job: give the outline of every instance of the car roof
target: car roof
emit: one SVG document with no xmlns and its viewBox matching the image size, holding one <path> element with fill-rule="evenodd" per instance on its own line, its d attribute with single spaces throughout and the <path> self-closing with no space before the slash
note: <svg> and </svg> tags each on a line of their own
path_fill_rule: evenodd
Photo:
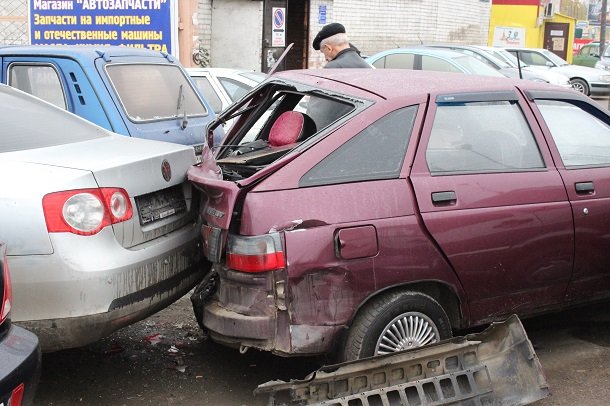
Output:
<svg viewBox="0 0 610 406">
<path fill-rule="evenodd" d="M 376 96 L 386 99 L 402 97 L 411 97 L 415 100 L 420 100 L 431 95 L 514 90 L 516 86 L 526 89 L 544 89 L 555 90 L 559 88 L 544 83 L 515 79 L 444 72 L 408 70 L 404 69 L 312 69 L 308 70 L 294 70 L 279 72 L 273 75 L 273 78 L 281 78 L 310 85 L 317 86 L 321 83 L 330 90 L 357 95 L 362 91 L 369 93 L 370 98 Z M 324 79 L 328 81 L 319 80 Z"/>
<path fill-rule="evenodd" d="M 543 51 L 547 51 L 546 49 L 542 48 L 537 48 L 519 47 L 504 47 L 504 49 L 509 50 L 513 50 L 534 51 L 538 52 Z"/>
<path fill-rule="evenodd" d="M 225 68 L 203 67 L 190 67 L 185 69 L 188 70 L 186 71 L 195 73 L 200 72 L 207 72 L 221 74 L 237 74 L 245 72 L 256 72 L 253 70 L 247 69 L 229 68 Z"/>
<path fill-rule="evenodd" d="M 171 55 L 156 51 L 138 48 L 115 46 L 84 45 L 82 46 L 70 45 L 7 45 L 5 46 L 0 46 L 0 55 L 26 55 L 39 56 L 50 55 L 70 57 L 80 57 L 88 59 L 95 59 L 101 56 L 114 57 L 151 57 L 166 58 L 171 61 L 176 60 Z"/>
<path fill-rule="evenodd" d="M 433 47 L 440 47 L 435 49 L 453 48 L 458 49 L 468 50 L 501 66 L 507 66 L 506 62 L 498 59 L 498 58 L 486 51 L 492 47 L 481 47 L 473 45 L 449 44 L 427 44 L 426 46 Z"/>
<path fill-rule="evenodd" d="M 435 47 L 442 48 L 452 48 L 469 49 L 475 51 L 480 49 L 472 45 L 455 44 L 439 43 L 432 43 L 428 44 L 425 44 L 426 47 L 430 47 L 435 48 Z"/>
<path fill-rule="evenodd" d="M 366 59 L 375 59 L 382 56 L 399 53 L 411 53 L 421 55 L 427 55 L 448 58 L 462 57 L 465 54 L 447 49 L 435 48 L 431 48 L 423 46 L 416 46 L 412 47 L 399 48 L 382 51 L 371 56 Z"/>
</svg>

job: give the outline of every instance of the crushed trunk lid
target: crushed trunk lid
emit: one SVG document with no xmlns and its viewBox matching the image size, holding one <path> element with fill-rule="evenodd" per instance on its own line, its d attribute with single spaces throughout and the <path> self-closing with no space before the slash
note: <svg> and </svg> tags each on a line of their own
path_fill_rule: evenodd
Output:
<svg viewBox="0 0 610 406">
<path fill-rule="evenodd" d="M 549 390 L 541 365 L 518 317 L 514 315 L 503 322 L 493 324 L 483 332 L 455 338 L 411 350 L 323 367 L 302 380 L 266 382 L 255 389 L 254 394 L 270 394 L 269 405 L 427 405 L 463 404 L 468 405 L 525 405 L 547 397 Z"/>
</svg>

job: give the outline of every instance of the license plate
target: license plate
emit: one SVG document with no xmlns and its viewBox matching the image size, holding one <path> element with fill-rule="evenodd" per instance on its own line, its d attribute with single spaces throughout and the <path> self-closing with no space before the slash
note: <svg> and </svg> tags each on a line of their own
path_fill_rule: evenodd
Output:
<svg viewBox="0 0 610 406">
<path fill-rule="evenodd" d="M 141 225 L 149 224 L 186 211 L 186 203 L 183 195 L 181 186 L 176 186 L 156 192 L 136 197 L 136 202 L 138 209 Z"/>
<path fill-rule="evenodd" d="M 195 153 L 196 160 L 196 164 L 198 164 L 202 162 L 202 158 L 203 144 L 201 144 L 193 146 Z"/>
<path fill-rule="evenodd" d="M 222 250 L 222 229 L 206 225 L 202 225 L 202 232 L 203 252 L 205 256 L 209 261 L 214 262 L 220 262 Z"/>
</svg>

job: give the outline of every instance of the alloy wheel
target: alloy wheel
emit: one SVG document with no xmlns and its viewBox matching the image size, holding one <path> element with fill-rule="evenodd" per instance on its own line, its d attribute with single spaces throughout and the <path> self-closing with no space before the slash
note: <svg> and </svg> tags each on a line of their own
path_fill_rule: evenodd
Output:
<svg viewBox="0 0 610 406">
<path fill-rule="evenodd" d="M 381 355 L 413 348 L 437 342 L 439 338 L 439 332 L 436 326 L 429 317 L 424 314 L 417 312 L 408 312 L 400 315 L 392 320 L 383 330 L 377 342 L 375 349 L 375 355 Z"/>
</svg>

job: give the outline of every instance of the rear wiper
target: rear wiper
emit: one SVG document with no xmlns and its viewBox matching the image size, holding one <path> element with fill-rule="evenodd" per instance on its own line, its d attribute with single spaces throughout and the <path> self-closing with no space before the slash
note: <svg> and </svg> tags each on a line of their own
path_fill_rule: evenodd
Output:
<svg viewBox="0 0 610 406">
<path fill-rule="evenodd" d="M 184 104 L 183 84 L 180 84 L 177 104 L 177 108 L 176 117 L 180 116 L 180 111 Z M 182 122 L 180 127 L 184 130 L 187 126 L 188 123 L 187 118 L 186 109 L 184 109 Z"/>
</svg>

